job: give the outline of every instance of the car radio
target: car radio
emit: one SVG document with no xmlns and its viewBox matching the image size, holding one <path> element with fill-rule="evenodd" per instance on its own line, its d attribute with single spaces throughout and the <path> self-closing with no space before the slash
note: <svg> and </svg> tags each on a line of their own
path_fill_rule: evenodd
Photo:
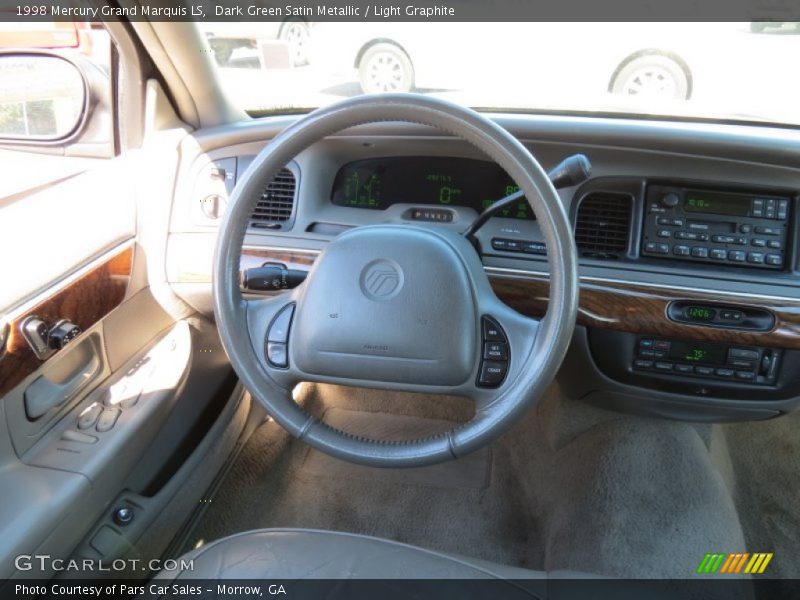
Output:
<svg viewBox="0 0 800 600">
<path fill-rule="evenodd" d="M 787 264 L 787 246 L 789 230 L 790 198 L 778 196 L 727 192 L 659 185 L 650 185 L 647 190 L 642 249 L 642 255 L 680 260 L 782 270 Z"/>
</svg>

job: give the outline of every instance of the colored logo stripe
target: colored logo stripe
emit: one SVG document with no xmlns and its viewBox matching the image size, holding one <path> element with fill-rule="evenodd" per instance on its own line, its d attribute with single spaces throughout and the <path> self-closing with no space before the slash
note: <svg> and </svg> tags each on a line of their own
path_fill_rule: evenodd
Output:
<svg viewBox="0 0 800 600">
<path fill-rule="evenodd" d="M 699 574 L 737 574 L 741 573 L 750 574 L 760 574 L 765 572 L 767 566 L 773 557 L 773 553 L 730 553 L 726 554 L 718 553 L 707 553 L 695 571 Z"/>
</svg>

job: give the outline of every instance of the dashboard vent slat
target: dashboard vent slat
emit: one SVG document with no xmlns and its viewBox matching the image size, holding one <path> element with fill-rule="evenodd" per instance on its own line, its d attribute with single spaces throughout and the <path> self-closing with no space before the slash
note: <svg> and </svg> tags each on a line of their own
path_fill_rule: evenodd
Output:
<svg viewBox="0 0 800 600">
<path fill-rule="evenodd" d="M 294 208 L 296 181 L 294 174 L 290 169 L 284 167 L 267 186 L 261 195 L 255 207 L 251 218 L 253 223 L 283 223 L 290 220 Z"/>
<path fill-rule="evenodd" d="M 596 258 L 618 258 L 626 253 L 630 236 L 632 205 L 632 199 L 629 195 L 601 192 L 594 192 L 583 198 L 578 208 L 575 227 L 575 241 L 581 255 Z"/>
</svg>

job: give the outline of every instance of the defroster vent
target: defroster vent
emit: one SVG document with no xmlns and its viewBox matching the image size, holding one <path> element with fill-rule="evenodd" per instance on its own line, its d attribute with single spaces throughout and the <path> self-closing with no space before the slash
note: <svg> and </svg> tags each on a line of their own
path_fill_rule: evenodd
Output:
<svg viewBox="0 0 800 600">
<path fill-rule="evenodd" d="M 252 216 L 251 225 L 254 227 L 273 228 L 277 229 L 292 219 L 295 198 L 296 180 L 294 173 L 289 168 L 283 168 L 266 187 L 257 203 Z"/>
<path fill-rule="evenodd" d="M 575 237 L 577 248 L 582 256 L 597 258 L 619 258 L 626 253 L 630 235 L 632 204 L 632 199 L 629 195 L 599 192 L 595 192 L 588 195 L 582 199 L 578 209 L 575 228 Z"/>
</svg>

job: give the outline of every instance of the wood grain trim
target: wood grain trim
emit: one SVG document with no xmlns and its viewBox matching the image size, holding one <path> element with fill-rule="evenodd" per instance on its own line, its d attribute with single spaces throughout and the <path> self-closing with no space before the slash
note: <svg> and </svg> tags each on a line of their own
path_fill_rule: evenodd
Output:
<svg viewBox="0 0 800 600">
<path fill-rule="evenodd" d="M 722 295 L 698 290 L 674 289 L 623 282 L 597 282 L 581 280 L 578 322 L 582 325 L 637 334 L 786 348 L 800 348 L 800 300 L 761 297 L 746 295 Z M 667 305 L 674 300 L 687 300 L 712 304 L 724 304 L 755 307 L 770 310 L 776 317 L 775 327 L 770 332 L 745 332 L 737 330 L 676 323 L 666 317 Z M 497 296 L 520 313 L 534 317 L 541 317 L 545 314 L 548 302 L 549 284 L 546 278 L 533 273 L 523 276 L 490 274 L 490 281 Z M 265 262 L 281 262 L 293 268 L 308 268 L 318 255 L 312 252 L 249 248 L 242 251 L 242 267 L 259 266 Z"/>
<path fill-rule="evenodd" d="M 729 296 L 723 298 L 710 292 L 677 289 L 673 291 L 649 286 L 624 283 L 603 283 L 581 282 L 578 322 L 584 326 L 648 335 L 785 348 L 800 348 L 800 301 L 796 302 Z M 776 324 L 771 332 L 751 332 L 677 323 L 667 318 L 666 313 L 668 304 L 675 300 L 687 300 L 710 304 L 730 304 L 768 309 L 776 316 Z M 500 299 L 523 315 L 541 317 L 546 313 L 549 285 L 546 280 L 520 279 L 496 276 L 490 276 L 492 287 Z"/>
<path fill-rule="evenodd" d="M 51 324 L 62 319 L 67 319 L 78 325 L 84 331 L 93 326 L 121 303 L 125 296 L 130 279 L 133 256 L 133 245 L 128 245 L 62 288 L 13 316 L 9 322 L 9 335 L 6 346 L 6 354 L 0 358 L 0 398 L 43 364 L 35 355 L 20 332 L 20 326 L 29 316 L 36 316 Z"/>
</svg>

